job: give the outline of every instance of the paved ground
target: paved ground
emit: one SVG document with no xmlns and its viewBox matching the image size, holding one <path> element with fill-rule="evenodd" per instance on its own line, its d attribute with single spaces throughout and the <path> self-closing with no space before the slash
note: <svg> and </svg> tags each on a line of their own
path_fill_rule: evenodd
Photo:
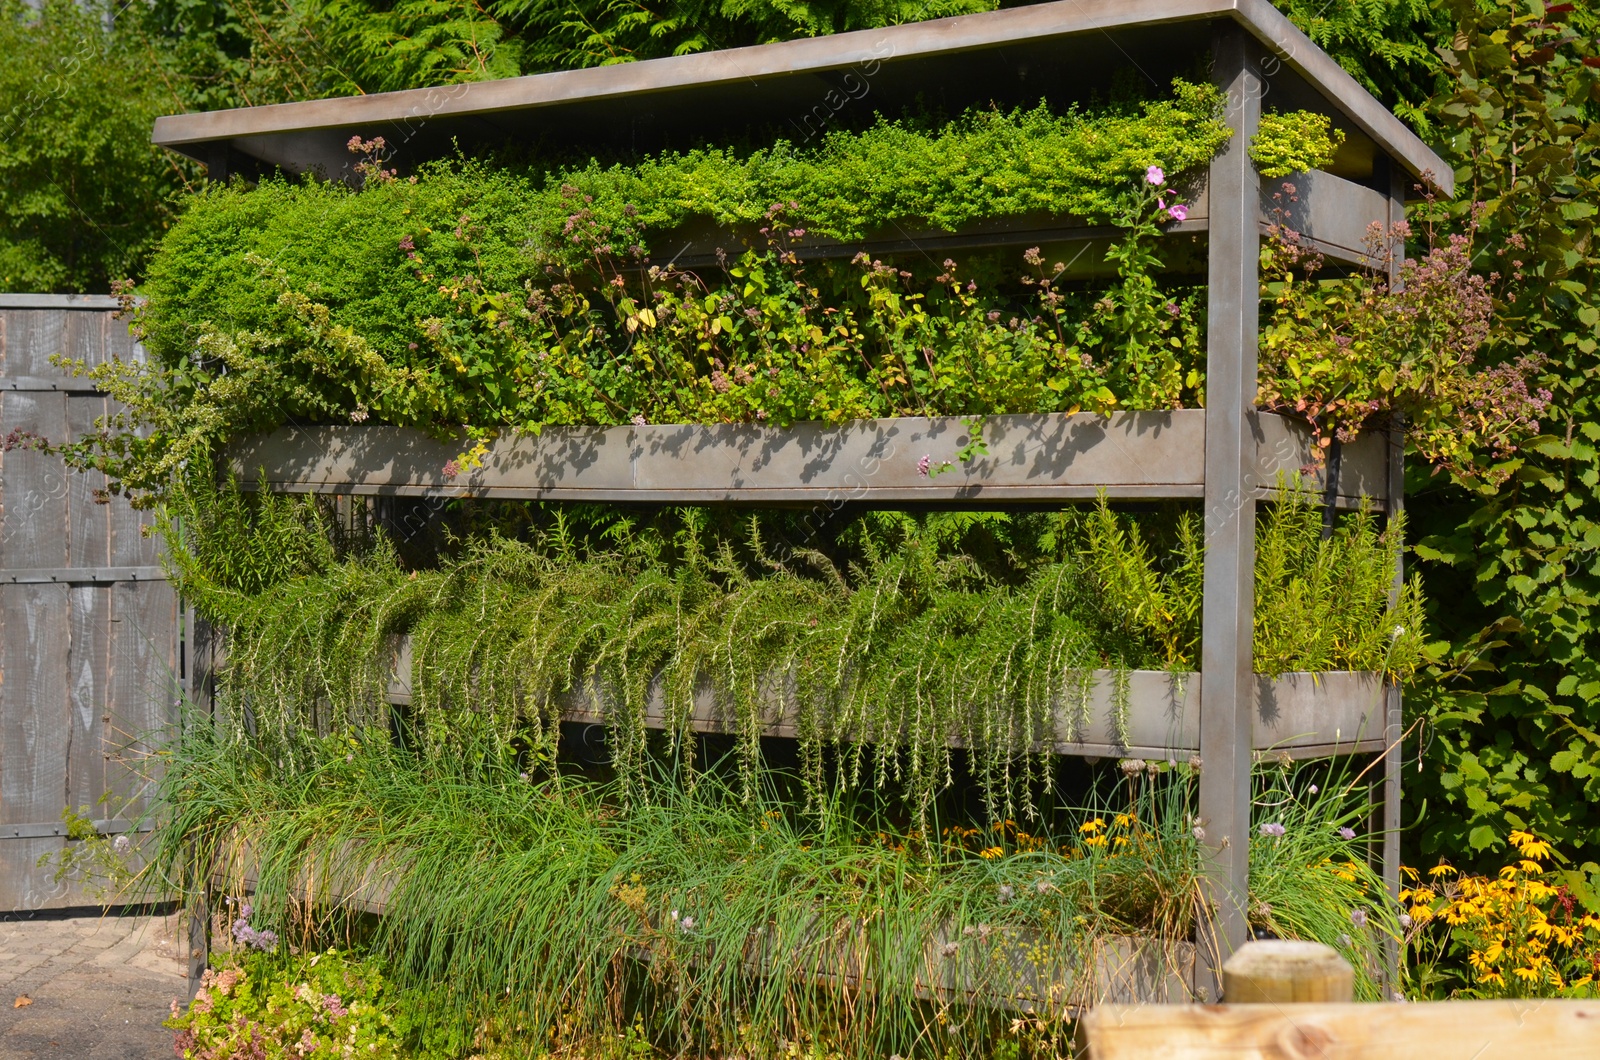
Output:
<svg viewBox="0 0 1600 1060">
<path fill-rule="evenodd" d="M 188 989 L 177 917 L 143 916 L 65 916 L 40 913 L 29 918 L 0 916 L 0 1060 L 149 1060 L 174 1058 L 172 1033 L 161 1026 L 173 999 L 187 999 Z M 32 1001 L 19 1007 L 15 1001 L 24 997 Z"/>
</svg>

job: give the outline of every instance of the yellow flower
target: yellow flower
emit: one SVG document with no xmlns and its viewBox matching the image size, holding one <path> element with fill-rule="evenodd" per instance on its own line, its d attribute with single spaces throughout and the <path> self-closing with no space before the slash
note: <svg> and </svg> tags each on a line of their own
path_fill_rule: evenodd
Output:
<svg viewBox="0 0 1600 1060">
<path fill-rule="evenodd" d="M 1457 870 L 1453 867 L 1447 864 L 1442 863 L 1433 867 L 1429 871 L 1430 875 L 1436 877 L 1449 874 L 1455 874 Z"/>
<path fill-rule="evenodd" d="M 1510 840 L 1525 857 L 1548 859 L 1552 857 L 1552 850 L 1548 843 L 1527 832 L 1517 831 L 1512 831 L 1509 836 Z"/>
<path fill-rule="evenodd" d="M 1104 828 L 1104 821 L 1099 818 L 1095 818 L 1082 824 L 1079 829 L 1080 833 L 1090 833 L 1097 832 Z"/>
<path fill-rule="evenodd" d="M 1004 856 L 1004 850 L 999 846 L 991 846 L 981 851 L 979 856 L 988 859 L 996 859 Z"/>
</svg>

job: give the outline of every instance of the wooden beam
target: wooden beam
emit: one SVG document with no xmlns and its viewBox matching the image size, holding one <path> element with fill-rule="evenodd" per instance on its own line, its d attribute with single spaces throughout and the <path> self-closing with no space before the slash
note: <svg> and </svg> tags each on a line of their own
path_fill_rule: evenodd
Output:
<svg viewBox="0 0 1600 1060">
<path fill-rule="evenodd" d="M 448 152 L 452 134 L 477 136 L 512 114 L 569 110 L 587 115 L 590 123 L 626 127 L 641 111 L 659 120 L 705 105 L 709 93 L 790 103 L 796 85 L 810 98 L 829 91 L 828 77 L 863 68 L 875 80 L 880 68 L 1049 41 L 1059 49 L 1076 37 L 1084 49 L 1103 49 L 1112 31 L 1186 24 L 1203 33 L 1206 24 L 1223 19 L 1255 40 L 1277 69 L 1288 65 L 1336 111 L 1417 176 L 1427 171 L 1447 195 L 1453 191 L 1453 172 L 1432 150 L 1266 0 L 1062 0 L 1052 3 L 757 46 L 451 86 L 164 117 L 156 120 L 152 140 L 216 166 L 218 145 L 300 172 L 320 165 L 334 176 L 350 160 L 342 145 L 352 133 L 382 134 L 394 144 L 406 142 L 422 127 L 439 132 L 434 145 Z M 787 111 L 766 114 L 766 121 L 783 121 Z"/>
<path fill-rule="evenodd" d="M 835 425 L 804 423 L 785 428 L 732 425 L 672 425 L 546 428 L 539 436 L 511 432 L 493 441 L 480 469 L 449 478 L 444 466 L 471 445 L 466 439 L 435 440 L 415 430 L 385 427 L 296 427 L 238 441 L 229 448 L 229 462 L 245 489 L 266 488 L 283 492 L 688 504 L 719 503 L 839 506 L 848 502 L 903 504 L 1054 504 L 1105 496 L 1121 499 L 1199 499 L 1204 493 L 1207 414 L 1203 409 L 1097 415 L 1038 414 L 985 416 L 982 431 L 989 453 L 960 464 L 955 454 L 971 437 L 968 421 L 955 417 L 878 419 Z M 1281 416 L 1248 413 L 1249 486 L 1259 498 L 1270 496 L 1281 475 L 1292 476 L 1313 460 L 1310 436 L 1304 425 Z M 1381 493 L 1386 479 L 1382 439 L 1375 436 L 1346 446 L 1337 502 L 1347 507 Z M 918 467 L 927 456 L 937 473 L 926 475 Z M 1320 491 L 1321 479 L 1313 475 L 1307 485 Z"/>
<path fill-rule="evenodd" d="M 1375 673 L 1337 671 L 1254 676 L 1251 721 L 1251 749 L 1301 760 L 1381 750 L 1384 686 Z M 1199 674 L 1140 670 L 1127 672 L 1127 745 L 1117 740 L 1113 691 L 1118 676 L 1112 670 L 1089 671 L 1089 692 L 1080 702 L 1067 697 L 1055 709 L 1054 753 L 1084 757 L 1124 757 L 1163 760 L 1176 756 L 1185 760 L 1199 748 L 1200 682 Z M 688 727 L 697 732 L 726 733 L 737 731 L 712 687 L 707 683 L 697 689 Z M 386 696 L 389 703 L 408 706 L 416 701 L 411 637 L 399 637 Z M 562 720 L 582 724 L 603 724 L 608 718 L 600 704 L 608 699 L 592 688 L 570 694 L 562 704 Z M 794 739 L 801 731 L 793 702 L 773 695 L 763 709 L 763 733 L 769 736 Z M 670 720 L 660 679 L 651 684 L 644 719 L 647 728 L 664 729 Z"/>
<path fill-rule="evenodd" d="M 1485 1060 L 1492 1057 L 1531 1056 L 1571 1058 L 1600 1056 L 1600 1002 L 1567 1000 L 1488 1000 L 1405 1004 L 1345 1004 L 1169 1006 L 1106 1005 L 1094 1009 L 1078 1023 L 1079 1054 L 1090 1060 L 1415 1060 L 1427 1057 Z"/>
</svg>

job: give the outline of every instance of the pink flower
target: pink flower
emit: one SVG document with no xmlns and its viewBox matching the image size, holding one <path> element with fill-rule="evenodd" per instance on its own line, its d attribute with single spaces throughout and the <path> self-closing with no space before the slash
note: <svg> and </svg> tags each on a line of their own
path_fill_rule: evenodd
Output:
<svg viewBox="0 0 1600 1060">
<path fill-rule="evenodd" d="M 461 470 L 460 466 L 456 460 L 453 459 L 446 462 L 442 469 L 443 473 L 446 478 L 452 478 L 456 477 L 460 474 Z"/>
<path fill-rule="evenodd" d="M 1163 170 L 1158 166 L 1152 165 L 1147 168 L 1146 175 L 1146 179 L 1149 184 L 1155 185 L 1159 185 L 1163 183 L 1165 179 L 1165 175 Z"/>
<path fill-rule="evenodd" d="M 929 476 L 931 464 L 931 455 L 925 454 L 918 461 L 917 466 L 919 473 L 925 477 Z"/>
<path fill-rule="evenodd" d="M 1188 215 L 1187 205 L 1179 204 L 1175 204 L 1167 210 L 1168 216 L 1174 221 L 1181 222 L 1186 220 Z"/>
</svg>

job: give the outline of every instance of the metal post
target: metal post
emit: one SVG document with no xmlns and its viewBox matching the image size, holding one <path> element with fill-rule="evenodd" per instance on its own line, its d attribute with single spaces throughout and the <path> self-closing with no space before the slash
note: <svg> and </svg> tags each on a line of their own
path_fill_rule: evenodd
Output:
<svg viewBox="0 0 1600 1060">
<path fill-rule="evenodd" d="M 1383 774 L 1383 836 L 1380 873 L 1391 900 L 1399 902 L 1401 856 L 1401 782 L 1403 766 L 1401 741 L 1403 730 L 1400 686 L 1393 681 L 1385 684 L 1385 758 Z M 1397 422 L 1390 434 L 1386 497 L 1387 517 L 1393 521 L 1404 509 L 1404 444 L 1403 425 Z M 1402 167 L 1390 161 L 1390 236 L 1405 216 L 1405 193 L 1406 175 Z M 1391 291 L 1400 289 L 1405 251 L 1404 239 L 1389 238 L 1389 256 L 1387 266 Z M 1399 945 L 1391 943 L 1386 946 L 1387 970 L 1391 990 L 1399 988 Z M 1397 605 L 1404 583 L 1403 552 L 1397 556 L 1394 581 L 1391 591 L 1391 606 Z"/>
<path fill-rule="evenodd" d="M 1259 318 L 1259 182 L 1248 154 L 1258 124 L 1262 86 L 1249 38 L 1236 24 L 1220 23 L 1214 38 L 1215 76 L 1227 95 L 1227 120 L 1233 136 L 1210 165 L 1205 481 L 1205 554 L 1202 638 L 1199 810 L 1208 865 L 1208 895 L 1213 911 L 1198 930 L 1210 1001 L 1218 999 L 1222 963 L 1247 939 L 1249 830 L 1251 822 L 1251 745 L 1254 680 L 1252 658 L 1255 507 L 1253 471 L 1257 441 L 1248 422 L 1256 391 Z"/>
</svg>

